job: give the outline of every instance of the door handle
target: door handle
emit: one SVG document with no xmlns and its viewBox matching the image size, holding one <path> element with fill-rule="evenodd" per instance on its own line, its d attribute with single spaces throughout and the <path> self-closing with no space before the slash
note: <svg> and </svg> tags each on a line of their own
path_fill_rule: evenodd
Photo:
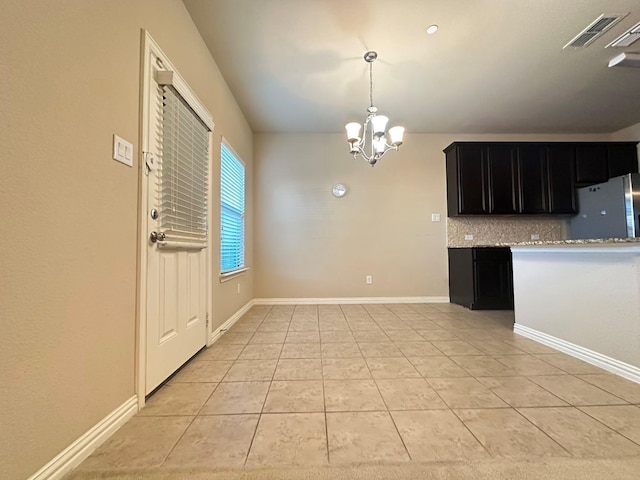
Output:
<svg viewBox="0 0 640 480">
<path fill-rule="evenodd" d="M 161 232 L 157 233 L 159 232 L 152 231 L 149 238 L 151 242 L 151 243 L 155 243 L 158 241 L 164 241 L 166 237 L 165 233 Z"/>
</svg>

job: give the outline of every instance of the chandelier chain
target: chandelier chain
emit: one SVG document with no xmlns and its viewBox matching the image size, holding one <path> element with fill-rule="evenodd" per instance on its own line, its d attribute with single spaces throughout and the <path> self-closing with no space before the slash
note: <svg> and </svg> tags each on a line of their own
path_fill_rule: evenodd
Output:
<svg viewBox="0 0 640 480">
<path fill-rule="evenodd" d="M 370 62 L 369 65 L 370 88 L 370 106 L 372 107 L 374 106 L 373 101 L 373 85 L 372 66 L 372 62 Z"/>
</svg>

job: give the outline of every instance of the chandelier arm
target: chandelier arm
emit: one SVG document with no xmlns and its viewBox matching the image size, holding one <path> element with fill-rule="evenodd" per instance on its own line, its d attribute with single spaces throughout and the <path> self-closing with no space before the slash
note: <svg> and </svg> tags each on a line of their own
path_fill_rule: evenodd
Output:
<svg viewBox="0 0 640 480">
<path fill-rule="evenodd" d="M 378 158 L 379 159 L 383 157 L 386 153 L 393 150 L 393 151 L 397 151 L 398 149 L 398 147 L 394 146 L 390 146 L 386 145 L 390 148 L 385 148 L 385 149 L 380 155 Z"/>
<path fill-rule="evenodd" d="M 368 162 L 370 162 L 372 157 L 369 157 L 364 150 L 361 149 L 360 152 L 353 156 L 359 155 Z"/>
</svg>

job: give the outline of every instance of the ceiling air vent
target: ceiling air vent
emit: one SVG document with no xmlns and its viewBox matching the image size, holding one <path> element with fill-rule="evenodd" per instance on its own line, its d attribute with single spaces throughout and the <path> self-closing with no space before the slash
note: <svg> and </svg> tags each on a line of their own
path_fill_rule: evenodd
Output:
<svg viewBox="0 0 640 480">
<path fill-rule="evenodd" d="M 603 14 L 600 16 L 562 48 L 574 47 L 572 48 L 582 48 L 587 46 L 600 36 L 615 24 L 627 15 L 629 13 L 624 13 L 622 14 Z"/>
<path fill-rule="evenodd" d="M 636 40 L 640 39 L 640 23 L 638 23 L 608 45 L 607 44 L 606 48 L 613 47 L 627 47 L 634 43 Z"/>
</svg>

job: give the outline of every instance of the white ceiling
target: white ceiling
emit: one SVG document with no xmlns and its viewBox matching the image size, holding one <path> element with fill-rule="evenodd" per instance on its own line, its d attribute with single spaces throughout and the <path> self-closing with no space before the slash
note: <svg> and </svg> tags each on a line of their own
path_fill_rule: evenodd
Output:
<svg viewBox="0 0 640 480">
<path fill-rule="evenodd" d="M 640 52 L 640 41 L 625 49 L 603 47 L 640 21 L 640 0 L 184 0 L 185 5 L 255 132 L 342 132 L 347 121 L 363 121 L 368 105 L 368 66 L 361 56 L 368 50 L 376 50 L 380 56 L 374 64 L 374 102 L 393 124 L 402 124 L 411 133 L 607 133 L 640 122 L 640 68 L 607 68 L 608 61 L 621 52 Z M 601 14 L 629 12 L 628 16 L 585 49 L 562 49 L 564 45 Z M 425 35 L 426 26 L 436 23 L 441 29 L 433 36 Z"/>
</svg>

